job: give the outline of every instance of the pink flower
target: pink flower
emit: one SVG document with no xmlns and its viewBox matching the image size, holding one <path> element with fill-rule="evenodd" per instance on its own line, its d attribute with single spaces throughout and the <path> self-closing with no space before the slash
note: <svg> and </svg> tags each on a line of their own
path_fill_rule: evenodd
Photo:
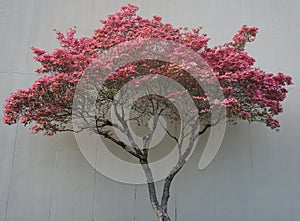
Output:
<svg viewBox="0 0 300 221">
<path fill-rule="evenodd" d="M 286 86 L 292 84 L 292 78 L 280 72 L 276 75 L 264 71 L 253 66 L 256 60 L 245 51 L 245 44 L 254 41 L 258 30 L 256 27 L 248 27 L 244 25 L 233 38 L 232 41 L 213 47 L 208 46 L 209 37 L 198 28 L 190 30 L 174 27 L 168 23 L 164 23 L 159 15 L 149 19 L 137 15 L 138 7 L 129 4 L 122 7 L 119 12 L 109 15 L 106 20 L 101 20 L 103 26 L 94 30 L 93 37 L 76 37 L 76 28 L 68 30 L 65 34 L 57 30 L 56 34 L 60 47 L 50 52 L 33 47 L 34 60 L 41 64 L 35 72 L 47 74 L 35 81 L 31 87 L 25 90 L 19 90 L 11 94 L 4 106 L 4 114 L 3 123 L 12 124 L 19 121 L 24 124 L 31 122 L 36 125 L 31 126 L 31 132 L 36 133 L 42 131 L 47 135 L 52 135 L 65 128 L 71 117 L 74 92 L 81 77 L 89 66 L 104 52 L 116 45 L 133 40 L 142 40 L 146 38 L 156 38 L 176 42 L 197 52 L 211 68 L 213 72 L 218 79 L 225 98 L 221 101 L 217 99 L 209 103 L 206 95 L 201 88 L 183 67 L 190 67 L 192 63 L 184 63 L 181 67 L 165 62 L 152 61 L 146 60 L 133 62 L 122 67 L 110 74 L 106 80 L 107 87 L 119 89 L 126 83 L 131 80 L 138 86 L 145 81 L 151 80 L 147 74 L 151 73 L 162 75 L 179 82 L 192 95 L 199 114 L 209 118 L 211 105 L 221 105 L 227 108 L 228 117 L 262 122 L 273 129 L 279 128 L 279 122 L 273 118 L 283 111 L 281 103 L 286 97 L 287 92 Z M 110 62 L 99 62 L 96 67 L 111 70 Z M 204 71 L 199 70 L 198 76 L 207 80 L 207 84 L 212 83 Z M 167 96 L 170 100 L 181 99 L 185 97 L 175 93 Z M 172 108 L 168 111 L 174 118 L 178 117 Z M 125 56 L 127 54 L 117 54 L 115 58 Z M 180 56 L 188 56 L 186 53 Z M 139 80 L 135 78 L 143 76 Z M 175 52 L 170 50 L 170 54 Z"/>
</svg>

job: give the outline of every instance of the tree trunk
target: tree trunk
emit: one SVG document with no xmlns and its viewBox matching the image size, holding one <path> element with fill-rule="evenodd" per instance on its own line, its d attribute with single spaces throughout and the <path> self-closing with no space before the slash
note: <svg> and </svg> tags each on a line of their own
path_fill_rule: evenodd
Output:
<svg viewBox="0 0 300 221">
<path fill-rule="evenodd" d="M 147 160 L 141 160 L 140 162 L 141 164 L 147 179 L 147 183 L 149 196 L 152 207 L 155 213 L 159 220 L 160 221 L 171 221 L 171 220 L 167 212 L 167 200 L 164 204 L 164 206 L 160 205 L 157 199 L 155 184 L 153 180 L 153 177 L 152 172 L 148 164 Z"/>
<path fill-rule="evenodd" d="M 160 215 L 159 221 L 171 221 L 171 220 L 168 214 L 164 212 L 161 216 Z"/>
</svg>

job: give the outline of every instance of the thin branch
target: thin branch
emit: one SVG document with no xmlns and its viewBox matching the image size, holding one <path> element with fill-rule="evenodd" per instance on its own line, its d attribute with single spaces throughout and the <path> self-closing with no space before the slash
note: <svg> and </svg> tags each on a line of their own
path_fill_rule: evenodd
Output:
<svg viewBox="0 0 300 221">
<path fill-rule="evenodd" d="M 220 121 L 220 119 L 218 119 L 215 123 L 211 123 L 206 125 L 202 130 L 198 132 L 198 136 L 199 136 L 205 133 L 205 131 L 209 128 L 213 126 L 216 126 Z"/>
<path fill-rule="evenodd" d="M 205 133 L 207 129 L 213 126 L 212 124 L 207 124 L 202 130 L 198 132 L 198 136 L 199 136 Z"/>
<path fill-rule="evenodd" d="M 116 107 L 115 109 L 114 107 L 115 112 L 115 116 L 116 115 L 118 119 L 121 123 L 123 127 L 124 132 L 128 138 L 131 143 L 132 146 L 138 155 L 141 156 L 143 155 L 142 151 L 139 149 L 132 136 L 130 133 L 128 126 L 126 122 L 119 114 Z M 123 106 L 121 106 L 122 108 L 122 115 L 124 118 L 124 110 Z"/>
<path fill-rule="evenodd" d="M 96 119 L 96 129 L 98 134 L 101 135 L 110 140 L 121 147 L 127 152 L 139 159 L 143 159 L 143 156 L 140 154 L 135 152 L 128 147 L 125 143 L 121 141 L 116 139 L 110 135 L 106 132 L 100 130 L 97 124 L 98 124 Z"/>
<path fill-rule="evenodd" d="M 199 136 L 205 133 L 205 131 L 209 128 L 218 124 L 219 123 L 219 119 L 218 121 L 214 123 L 208 124 L 200 131 L 197 133 L 195 133 L 195 127 L 193 128 L 188 147 L 182 156 L 181 154 L 177 163 L 170 172 L 169 174 L 164 180 L 163 192 L 161 200 L 161 206 L 164 212 L 167 212 L 167 206 L 170 195 L 170 189 L 172 181 L 177 173 L 181 170 L 187 161 L 186 160 L 192 149 L 195 139 Z"/>
<path fill-rule="evenodd" d="M 177 144 L 179 143 L 178 140 L 178 138 L 170 133 L 167 129 L 168 128 L 165 128 L 161 122 L 162 121 L 159 121 L 162 127 L 165 131 L 170 137 L 171 138 L 175 140 Z"/>
</svg>

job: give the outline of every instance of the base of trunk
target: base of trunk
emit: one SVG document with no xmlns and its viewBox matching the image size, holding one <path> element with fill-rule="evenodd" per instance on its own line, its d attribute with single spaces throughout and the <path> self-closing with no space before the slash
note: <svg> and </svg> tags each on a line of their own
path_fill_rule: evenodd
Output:
<svg viewBox="0 0 300 221">
<path fill-rule="evenodd" d="M 159 219 L 159 221 L 171 221 L 170 216 L 169 218 L 168 214 L 163 214 Z"/>
</svg>

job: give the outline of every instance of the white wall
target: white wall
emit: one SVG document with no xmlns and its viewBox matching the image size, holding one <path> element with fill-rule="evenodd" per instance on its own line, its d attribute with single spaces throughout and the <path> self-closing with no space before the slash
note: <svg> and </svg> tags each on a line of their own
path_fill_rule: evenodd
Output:
<svg viewBox="0 0 300 221">
<path fill-rule="evenodd" d="M 284 106 L 286 111 L 280 116 L 282 126 L 280 134 L 273 132 L 261 125 L 249 125 L 245 123 L 228 127 L 222 147 L 212 164 L 202 172 L 197 169 L 199 153 L 194 154 L 192 159 L 177 178 L 173 188 L 170 209 L 173 219 L 179 221 L 191 220 L 196 221 L 300 221 L 300 168 L 299 127 L 300 91 L 298 84 L 300 80 L 298 65 L 300 50 L 299 38 L 300 34 L 300 0 L 227 0 L 155 0 L 149 1 L 135 0 L 130 2 L 141 7 L 140 15 L 149 17 L 155 14 L 161 15 L 164 20 L 178 26 L 204 26 L 204 31 L 212 37 L 211 44 L 221 43 L 229 40 L 242 24 L 254 25 L 261 28 L 256 42 L 248 46 L 248 50 L 257 60 L 257 65 L 270 72 L 282 71 L 293 76 L 296 84 L 291 88 Z M 34 136 L 20 125 L 8 126 L 0 122 L 0 221 L 121 221 L 151 221 L 155 219 L 148 200 L 145 186 L 138 186 L 121 184 L 111 180 L 94 171 L 81 154 L 72 134 L 62 134 L 52 137 Z M 1 107 L 10 93 L 19 88 L 26 88 L 38 77 L 33 73 L 37 65 L 33 61 L 30 49 L 32 45 L 50 50 L 57 46 L 53 28 L 64 30 L 75 25 L 78 27 L 79 35 L 91 35 L 99 20 L 116 11 L 128 1 L 112 0 L 0 0 L 0 101 Z"/>
</svg>

